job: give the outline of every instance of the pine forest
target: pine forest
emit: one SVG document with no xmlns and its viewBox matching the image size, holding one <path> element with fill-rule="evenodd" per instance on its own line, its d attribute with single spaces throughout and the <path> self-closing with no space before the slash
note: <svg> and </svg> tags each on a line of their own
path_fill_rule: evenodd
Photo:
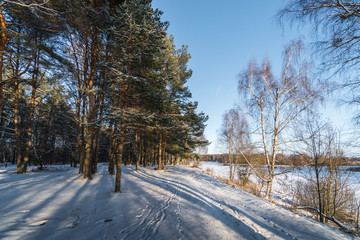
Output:
<svg viewBox="0 0 360 240">
<path fill-rule="evenodd" d="M 130 1 L 66 1 L 6 1 L 1 4 L 0 109 L 1 123 L 0 152 L 2 157 L 10 162 L 17 162 L 17 173 L 25 173 L 29 164 L 45 167 L 50 164 L 70 163 L 75 167 L 79 166 L 79 173 L 90 180 L 97 171 L 97 162 L 109 162 L 109 174 L 116 175 L 116 184 L 115 191 L 120 191 L 121 165 L 135 163 L 137 167 L 141 164 L 156 163 L 159 169 L 163 169 L 165 162 L 175 163 L 191 157 L 195 148 L 208 143 L 202 138 L 207 116 L 203 113 L 197 111 L 197 103 L 191 100 L 191 93 L 185 83 L 193 73 L 186 65 L 191 56 L 185 45 L 178 49 L 174 43 L 174 37 L 166 33 L 168 23 L 160 21 L 161 12 L 151 7 L 151 1 L 142 0 Z"/>
</svg>

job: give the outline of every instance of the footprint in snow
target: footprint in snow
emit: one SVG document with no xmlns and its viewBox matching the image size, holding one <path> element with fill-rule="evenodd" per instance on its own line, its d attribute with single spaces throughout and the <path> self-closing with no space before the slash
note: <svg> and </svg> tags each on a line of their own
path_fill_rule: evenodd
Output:
<svg viewBox="0 0 360 240">
<path fill-rule="evenodd" d="M 18 212 L 25 213 L 29 213 L 31 211 L 29 210 L 23 210 Z"/>
<path fill-rule="evenodd" d="M 106 218 L 108 219 L 101 219 L 96 222 L 96 224 L 102 224 L 107 223 L 112 221 L 112 219 L 110 218 Z"/>
<path fill-rule="evenodd" d="M 29 224 L 32 226 L 40 226 L 44 225 L 49 221 L 47 220 L 38 220 L 40 221 L 36 221 L 32 223 Z"/>
<path fill-rule="evenodd" d="M 73 222 L 68 224 L 64 227 L 69 228 L 73 228 L 77 226 L 79 224 L 77 222 Z"/>
</svg>

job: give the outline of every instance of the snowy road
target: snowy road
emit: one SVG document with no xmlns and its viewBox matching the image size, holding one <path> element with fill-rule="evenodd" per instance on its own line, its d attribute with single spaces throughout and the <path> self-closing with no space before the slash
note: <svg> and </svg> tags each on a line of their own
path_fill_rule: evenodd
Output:
<svg viewBox="0 0 360 240">
<path fill-rule="evenodd" d="M 171 167 L 164 171 L 157 171 L 149 168 L 136 171 L 132 166 L 123 168 L 122 189 L 123 193 L 119 194 L 112 193 L 114 186 L 114 177 L 107 174 L 106 165 L 101 165 L 98 173 L 91 182 L 80 179 L 74 168 L 67 171 L 30 173 L 25 175 L 19 175 L 0 169 L 0 239 L 139 239 L 276 239 L 352 239 L 352 237 L 327 226 L 292 213 L 282 208 L 227 185 L 195 169 L 181 166 Z"/>
</svg>

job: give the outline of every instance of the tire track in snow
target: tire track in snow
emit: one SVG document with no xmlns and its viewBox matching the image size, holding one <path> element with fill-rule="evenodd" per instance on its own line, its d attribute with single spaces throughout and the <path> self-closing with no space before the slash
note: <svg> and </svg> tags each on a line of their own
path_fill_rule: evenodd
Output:
<svg viewBox="0 0 360 240">
<path fill-rule="evenodd" d="M 223 224 L 228 227 L 235 229 L 237 229 L 240 234 L 246 233 L 247 236 L 241 235 L 241 239 L 245 238 L 262 240 L 267 239 L 262 233 L 262 232 L 256 229 L 254 225 L 252 226 L 243 222 L 240 218 L 236 216 L 226 203 L 218 199 L 211 194 L 204 188 L 195 183 L 200 182 L 198 176 L 192 175 L 194 174 L 189 174 L 190 178 L 197 178 L 198 181 L 194 181 L 191 179 L 187 179 L 188 182 L 191 183 L 192 191 L 198 195 L 201 195 L 201 198 L 207 202 L 208 202 L 208 207 L 212 205 L 216 207 L 211 212 L 215 220 L 223 219 Z M 211 225 L 212 225 L 213 229 L 217 229 L 220 227 L 214 221 L 210 221 Z M 208 182 L 204 185 L 208 186 L 212 184 Z"/>
<path fill-rule="evenodd" d="M 162 223 L 163 223 L 166 218 L 166 211 L 169 207 L 172 201 L 175 197 L 177 194 L 177 189 L 171 196 L 162 203 L 160 207 L 160 211 L 157 211 L 157 212 L 154 217 L 150 218 L 142 232 L 140 239 L 147 239 L 151 237 L 156 235 L 161 224 Z"/>
<path fill-rule="evenodd" d="M 183 238 L 183 227 L 181 219 L 181 202 L 182 198 L 179 193 L 181 193 L 179 189 L 180 186 L 183 186 L 183 183 L 184 179 L 180 176 L 176 178 L 176 183 L 174 182 L 175 178 L 172 182 L 171 180 L 172 186 L 176 189 L 177 195 L 177 208 L 175 211 L 177 221 L 177 225 L 176 225 L 179 236 L 179 240 L 182 240 Z"/>
<path fill-rule="evenodd" d="M 147 205 L 142 214 L 138 216 L 138 220 L 132 225 L 120 231 L 118 235 L 119 239 L 156 239 L 160 227 L 167 217 L 167 211 L 174 199 L 177 200 L 177 205 L 175 211 L 177 221 L 176 228 L 181 240 L 183 236 L 183 228 L 181 218 L 181 206 L 182 192 L 180 189 L 184 188 L 184 183 L 185 178 L 176 174 L 172 175 L 172 180 L 165 180 L 169 177 L 165 175 L 162 175 L 162 180 L 155 180 L 163 187 L 161 199 L 151 206 Z M 191 185 L 192 189 L 187 189 L 202 198 L 215 207 L 211 213 L 212 213 L 214 219 L 222 219 L 224 225 L 237 230 L 241 234 L 242 229 L 246 235 L 242 237 L 261 240 L 268 239 L 272 239 L 278 235 L 274 234 L 269 234 L 269 229 L 265 229 L 271 226 L 260 226 L 257 222 L 259 216 L 246 216 L 237 211 L 236 208 L 222 200 L 219 199 L 201 186 L 192 183 Z M 131 173 L 136 177 L 144 179 L 150 177 L 139 171 Z M 217 229 L 218 227 L 213 220 L 211 223 L 213 229 Z M 291 239 L 283 233 L 283 239 Z M 186 179 L 187 182 L 192 182 L 191 179 Z"/>
<path fill-rule="evenodd" d="M 179 233 L 182 237 L 183 234 L 183 231 L 181 217 L 181 198 L 178 198 L 177 206 L 177 210 L 175 210 L 175 212 L 177 215 L 177 221 L 178 221 L 177 225 L 177 229 Z M 180 239 L 183 239 L 181 236 Z"/>
<path fill-rule="evenodd" d="M 162 198 L 159 200 L 151 207 L 147 204 L 141 215 L 137 216 L 138 219 L 141 219 L 130 226 L 126 228 L 121 230 L 117 235 L 119 235 L 121 240 L 128 239 L 148 239 L 155 236 L 158 232 L 159 228 L 166 218 L 166 211 L 170 206 L 172 201 L 174 200 L 178 193 L 178 189 L 173 184 L 172 186 L 175 190 L 171 191 L 168 181 L 165 186 L 166 188 L 163 192 Z M 178 216 L 178 229 L 181 228 L 181 223 L 180 216 Z M 136 172 L 131 173 L 135 176 L 140 177 L 140 174 Z M 178 210 L 180 207 L 178 204 Z M 117 238 L 116 236 L 113 238 Z"/>
</svg>

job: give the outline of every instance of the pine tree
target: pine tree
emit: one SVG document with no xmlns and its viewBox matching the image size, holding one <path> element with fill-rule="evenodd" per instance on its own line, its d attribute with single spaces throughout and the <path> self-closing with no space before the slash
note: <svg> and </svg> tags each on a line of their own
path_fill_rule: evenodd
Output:
<svg viewBox="0 0 360 240">
<path fill-rule="evenodd" d="M 109 69 L 111 80 L 109 85 L 110 89 L 109 93 L 110 111 L 109 119 L 113 128 L 111 131 L 112 138 L 110 139 L 111 147 L 111 157 L 116 157 L 116 160 L 109 160 L 116 163 L 116 178 L 115 191 L 119 193 L 121 184 L 121 166 L 123 159 L 123 153 L 124 143 L 130 128 L 137 128 L 140 122 L 144 122 L 149 114 L 147 104 L 144 100 L 148 100 L 147 96 L 156 95 L 152 85 L 156 79 L 152 76 L 156 70 L 156 58 L 162 46 L 162 40 L 165 35 L 164 29 L 167 25 L 160 21 L 160 13 L 152 9 L 149 1 L 126 1 L 116 9 L 113 19 L 113 24 L 109 31 L 113 45 L 112 60 Z"/>
<path fill-rule="evenodd" d="M 193 103 L 189 100 L 191 96 L 189 89 L 185 85 L 187 81 L 192 75 L 192 71 L 186 67 L 191 55 L 188 53 L 187 46 L 182 46 L 181 50 L 176 48 L 173 37 L 165 37 L 165 46 L 160 56 L 162 63 L 162 68 L 160 74 L 160 78 L 164 79 L 163 83 L 162 100 L 158 111 L 159 117 L 159 121 L 157 125 L 159 137 L 159 150 L 158 159 L 159 157 L 158 169 L 163 169 L 164 163 L 163 156 L 168 144 L 172 150 L 177 149 L 179 155 L 187 155 L 194 149 L 197 144 L 207 144 L 201 141 L 197 141 L 196 138 L 202 136 L 204 129 L 204 123 L 208 118 L 202 113 L 196 114 L 197 103 Z"/>
</svg>

